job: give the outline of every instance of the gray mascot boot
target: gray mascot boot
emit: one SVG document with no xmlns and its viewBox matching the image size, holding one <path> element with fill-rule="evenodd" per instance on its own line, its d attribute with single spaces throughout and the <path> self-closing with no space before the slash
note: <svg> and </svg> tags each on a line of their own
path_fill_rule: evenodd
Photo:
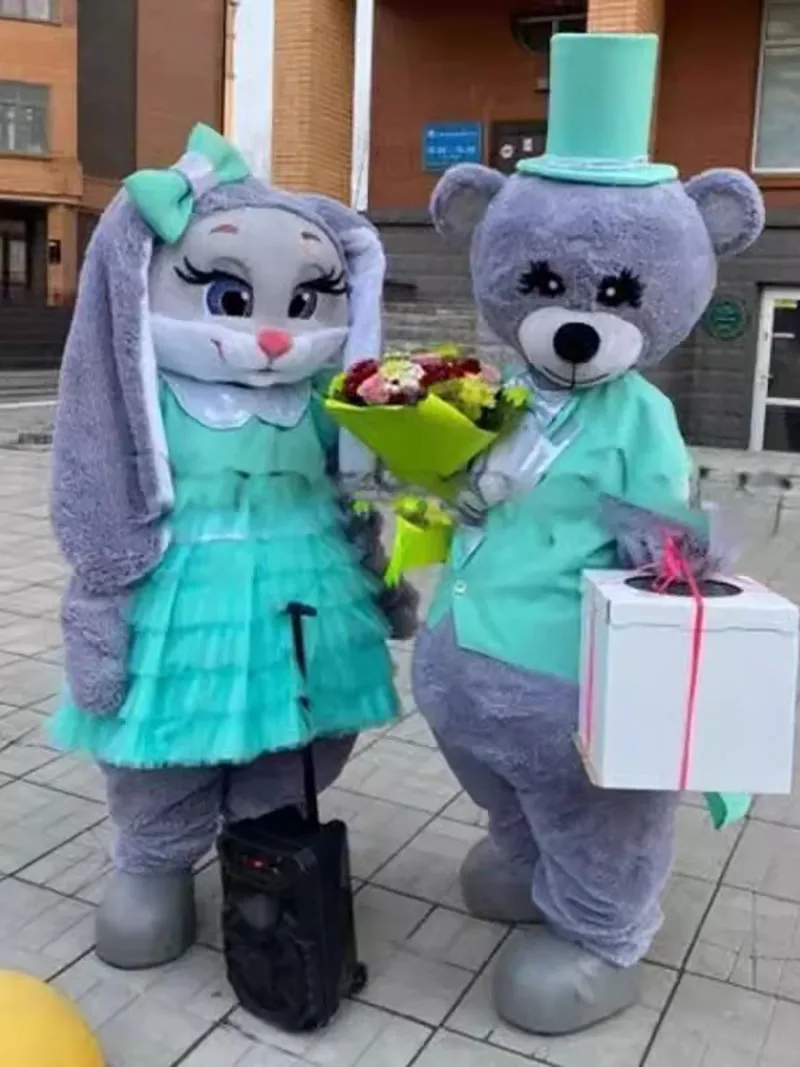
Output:
<svg viewBox="0 0 800 1067">
<path fill-rule="evenodd" d="M 497 1013 L 506 1022 L 522 1030 L 541 1035 L 562 1035 L 576 1032 L 617 1015 L 637 1002 L 639 995 L 638 967 L 615 968 L 579 946 L 563 940 L 545 927 L 535 930 L 519 931 L 500 954 L 494 975 L 494 1002 Z"/>
<path fill-rule="evenodd" d="M 460 874 L 462 896 L 468 911 L 476 918 L 495 922 L 528 924 L 542 922 L 543 916 L 531 899 L 532 875 L 526 871 L 511 867 L 494 846 L 490 838 L 486 837 L 473 847 L 463 863 Z"/>
<path fill-rule="evenodd" d="M 105 963 L 120 970 L 137 970 L 160 966 L 176 960 L 193 944 L 196 934 L 196 914 L 193 876 L 191 872 L 177 872 L 144 876 L 115 872 L 111 877 L 105 897 L 98 911 L 96 923 L 96 954 Z"/>
</svg>

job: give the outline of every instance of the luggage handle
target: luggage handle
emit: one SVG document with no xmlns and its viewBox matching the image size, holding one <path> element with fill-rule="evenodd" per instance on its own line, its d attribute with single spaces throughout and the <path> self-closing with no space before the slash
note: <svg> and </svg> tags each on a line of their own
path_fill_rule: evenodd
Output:
<svg viewBox="0 0 800 1067">
<path fill-rule="evenodd" d="M 291 624 L 294 655 L 299 673 L 304 686 L 308 679 L 308 668 L 304 632 L 304 619 L 317 617 L 318 613 L 314 607 L 298 602 L 290 602 L 286 608 Z M 303 786 L 307 820 L 311 829 L 315 831 L 320 829 L 320 823 L 316 775 L 313 754 L 313 742 L 309 742 L 301 751 L 303 771 Z M 301 706 L 305 712 L 310 712 L 310 701 L 308 695 L 305 691 L 299 698 Z"/>
</svg>

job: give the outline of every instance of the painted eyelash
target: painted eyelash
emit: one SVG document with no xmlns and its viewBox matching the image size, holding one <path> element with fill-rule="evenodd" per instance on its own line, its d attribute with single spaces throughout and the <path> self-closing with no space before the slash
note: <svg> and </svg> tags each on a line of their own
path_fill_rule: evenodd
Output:
<svg viewBox="0 0 800 1067">
<path fill-rule="evenodd" d="M 563 295 L 566 289 L 563 279 L 551 269 L 547 261 L 532 261 L 529 268 L 521 276 L 518 283 L 518 292 L 523 295 L 531 295 L 535 294 L 553 298 Z"/>
<path fill-rule="evenodd" d="M 321 275 L 302 283 L 302 288 L 308 289 L 323 295 L 347 295 L 350 291 L 350 287 L 346 279 L 344 271 L 337 272 L 335 269 L 331 269 Z"/>
<path fill-rule="evenodd" d="M 177 266 L 173 268 L 176 275 L 187 284 L 194 285 L 206 285 L 215 281 L 226 280 L 246 284 L 242 279 L 232 273 L 216 269 L 204 271 L 196 267 L 184 256 L 183 265 L 184 269 Z"/>
<path fill-rule="evenodd" d="M 618 307 L 626 304 L 637 310 L 641 305 L 644 290 L 644 286 L 640 279 L 628 268 L 624 268 L 617 274 L 604 277 L 598 288 L 600 302 L 611 307 Z M 610 289 L 611 295 L 607 295 Z"/>
</svg>

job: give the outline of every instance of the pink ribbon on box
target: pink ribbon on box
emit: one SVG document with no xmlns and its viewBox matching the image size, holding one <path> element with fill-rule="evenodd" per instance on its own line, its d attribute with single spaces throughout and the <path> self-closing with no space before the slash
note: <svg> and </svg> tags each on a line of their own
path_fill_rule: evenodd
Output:
<svg viewBox="0 0 800 1067">
<path fill-rule="evenodd" d="M 696 706 L 703 641 L 705 614 L 705 605 L 700 587 L 694 574 L 680 551 L 675 536 L 666 536 L 662 558 L 654 568 L 644 573 L 654 573 L 653 593 L 666 594 L 675 583 L 683 581 L 688 587 L 694 603 L 691 637 L 688 689 L 684 717 L 679 774 L 679 790 L 684 791 L 688 788 L 696 713 Z M 589 633 L 587 656 L 587 683 L 585 689 L 583 716 L 584 728 L 582 742 L 585 753 L 590 751 L 594 724 L 596 640 L 594 622 L 592 617 Z"/>
</svg>

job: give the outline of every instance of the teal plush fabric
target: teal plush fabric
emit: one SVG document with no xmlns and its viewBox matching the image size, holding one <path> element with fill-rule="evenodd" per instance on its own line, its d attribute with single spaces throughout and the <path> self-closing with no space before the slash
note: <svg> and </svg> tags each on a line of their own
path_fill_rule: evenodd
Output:
<svg viewBox="0 0 800 1067">
<path fill-rule="evenodd" d="M 573 442 L 555 460 L 537 487 L 489 510 L 482 531 L 464 530 L 458 535 L 434 600 L 429 621 L 434 628 L 452 612 L 460 647 L 517 667 L 578 682 L 582 576 L 584 569 L 615 567 L 618 563 L 618 543 L 603 518 L 602 501 L 605 496 L 634 500 L 640 507 L 666 512 L 687 500 L 691 459 L 682 439 L 670 400 L 638 374 L 632 373 L 597 388 L 576 393 L 563 418 L 578 422 Z M 555 433 L 561 421 L 560 416 L 548 432 Z"/>
<path fill-rule="evenodd" d="M 155 569 L 135 587 L 129 614 L 132 636 L 128 662 L 130 687 L 117 715 L 101 719 L 67 701 L 54 719 L 52 734 L 61 747 L 82 750 L 109 765 L 145 768 L 247 762 L 265 753 L 297 748 L 315 738 L 346 735 L 388 723 L 397 711 L 385 622 L 377 606 L 378 584 L 362 567 L 356 551 L 344 536 L 342 518 L 326 469 L 326 457 L 311 407 L 296 428 L 281 430 L 253 418 L 236 430 L 210 430 L 186 415 L 171 392 L 164 390 L 162 404 L 176 494 L 168 548 Z M 299 700 L 304 690 L 294 659 L 290 624 L 284 608 L 293 600 L 314 606 L 319 614 L 306 622 L 309 668 L 308 713 Z"/>
</svg>

